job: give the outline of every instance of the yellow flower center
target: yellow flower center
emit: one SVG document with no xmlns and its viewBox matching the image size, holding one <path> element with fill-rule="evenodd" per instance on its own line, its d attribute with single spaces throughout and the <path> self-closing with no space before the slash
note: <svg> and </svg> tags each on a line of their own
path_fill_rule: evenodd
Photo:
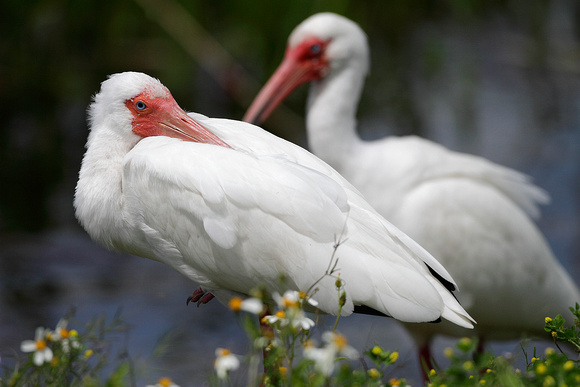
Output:
<svg viewBox="0 0 580 387">
<path fill-rule="evenodd" d="M 340 350 L 347 346 L 348 341 L 345 336 L 339 334 L 335 334 L 334 338 L 333 336 L 333 341 L 337 348 Z"/>
<path fill-rule="evenodd" d="M 158 383 L 160 386 L 167 387 L 171 386 L 173 383 L 171 379 L 166 377 L 162 377 L 164 378 L 159 379 Z"/>
<path fill-rule="evenodd" d="M 221 348 L 223 349 L 219 349 L 218 354 L 219 357 L 223 357 L 227 356 L 231 354 L 231 351 L 228 349 L 227 349 Z"/>
<path fill-rule="evenodd" d="M 59 333 L 62 338 L 68 338 L 69 336 L 69 330 L 65 329 L 60 329 Z"/>
<path fill-rule="evenodd" d="M 298 301 L 290 298 L 284 297 L 283 299 L 283 303 L 284 307 L 289 308 L 298 308 L 299 306 L 299 305 Z"/>
<path fill-rule="evenodd" d="M 275 316 L 282 319 L 286 317 L 286 313 L 282 310 L 281 310 L 277 312 L 276 312 Z"/>
<path fill-rule="evenodd" d="M 38 340 L 34 343 L 36 344 L 36 349 L 39 351 L 44 350 L 47 346 L 47 345 L 46 341 L 41 339 L 42 340 Z"/>
<path fill-rule="evenodd" d="M 398 386 L 402 383 L 401 382 L 400 380 L 396 378 L 393 378 L 389 380 L 390 385 L 393 386 Z"/>
<path fill-rule="evenodd" d="M 236 312 L 241 310 L 241 306 L 243 301 L 240 297 L 233 297 L 229 302 L 229 308 L 234 311 Z"/>
</svg>

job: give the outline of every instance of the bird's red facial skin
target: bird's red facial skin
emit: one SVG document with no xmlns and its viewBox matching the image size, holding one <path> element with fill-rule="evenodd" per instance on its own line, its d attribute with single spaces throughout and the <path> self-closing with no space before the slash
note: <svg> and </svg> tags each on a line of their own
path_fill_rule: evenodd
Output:
<svg viewBox="0 0 580 387">
<path fill-rule="evenodd" d="M 130 100 L 125 101 L 125 104 L 133 116 L 132 124 L 134 133 L 142 137 L 157 136 L 164 136 L 176 138 L 186 141 L 190 141 L 218 145 L 230 148 L 231 147 L 210 131 L 187 115 L 180 107 L 168 91 L 165 97 L 152 97 L 147 89 L 143 92 Z"/>
<path fill-rule="evenodd" d="M 326 48 L 330 41 L 328 40 L 325 41 L 315 37 L 311 37 L 306 39 L 294 48 L 287 47 L 285 58 L 291 58 L 296 61 L 299 65 L 308 68 L 302 79 L 302 83 L 304 83 L 319 79 L 325 76 L 329 68 L 329 62 L 326 56 Z"/>
<path fill-rule="evenodd" d="M 262 123 L 282 101 L 299 86 L 305 83 L 320 79 L 326 75 L 330 66 L 329 61 L 326 55 L 326 49 L 331 40 L 325 41 L 314 37 L 306 39 L 296 46 L 292 48 L 288 47 L 283 61 L 260 92 L 244 116 L 244 121 L 255 123 Z"/>
</svg>

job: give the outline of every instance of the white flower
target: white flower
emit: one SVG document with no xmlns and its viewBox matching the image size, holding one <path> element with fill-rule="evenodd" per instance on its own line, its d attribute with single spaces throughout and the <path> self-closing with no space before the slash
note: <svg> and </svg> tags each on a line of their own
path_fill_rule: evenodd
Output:
<svg viewBox="0 0 580 387">
<path fill-rule="evenodd" d="M 262 313 L 264 306 L 261 300 L 257 298 L 248 298 L 243 300 L 239 297 L 233 297 L 229 302 L 229 306 L 233 311 L 237 312 L 241 310 L 254 314 L 258 315 Z"/>
<path fill-rule="evenodd" d="M 304 349 L 304 357 L 314 361 L 316 369 L 323 374 L 327 376 L 331 375 L 334 369 L 334 365 L 336 354 L 333 348 L 329 347 L 317 348 L 312 347 L 308 347 Z"/>
<path fill-rule="evenodd" d="M 40 367 L 43 363 L 51 361 L 53 357 L 53 353 L 51 349 L 47 346 L 46 337 L 46 331 L 44 328 L 38 327 L 35 333 L 35 340 L 24 340 L 21 344 L 21 352 L 34 352 L 33 359 L 34 364 Z"/>
<path fill-rule="evenodd" d="M 305 316 L 304 313 L 301 313 L 296 315 L 292 321 L 292 326 L 295 328 L 300 328 L 304 330 L 310 330 L 315 324 L 315 322 L 311 319 Z"/>
<path fill-rule="evenodd" d="M 299 328 L 304 330 L 308 330 L 315 325 L 315 322 L 311 319 L 305 316 L 304 312 L 300 309 L 296 308 L 292 308 L 287 310 L 287 314 L 284 310 L 280 310 L 273 315 L 268 315 L 263 318 L 263 322 L 272 325 L 278 323 L 280 327 L 284 327 L 290 324 L 294 328 Z"/>
<path fill-rule="evenodd" d="M 348 345 L 346 337 L 336 333 L 330 332 L 325 332 L 322 337 L 326 345 L 322 348 L 315 348 L 311 346 L 307 346 L 304 350 L 304 356 L 309 359 L 313 360 L 317 369 L 326 376 L 330 376 L 334 370 L 334 366 L 337 356 L 343 356 L 351 359 L 355 359 L 359 356 L 357 350 Z"/>
<path fill-rule="evenodd" d="M 173 382 L 170 378 L 164 377 L 160 379 L 159 380 L 156 385 L 148 385 L 145 387 L 179 387 L 177 384 L 173 383 Z"/>
<path fill-rule="evenodd" d="M 47 334 L 47 338 L 51 341 L 55 342 L 60 341 L 64 352 L 68 353 L 71 347 L 75 349 L 80 348 L 80 343 L 78 340 L 78 334 L 75 330 L 71 330 L 67 329 L 68 324 L 68 320 L 62 318 L 57 324 L 55 330 Z"/>
<path fill-rule="evenodd" d="M 282 310 L 277 311 L 274 315 L 270 315 L 264 316 L 262 320 L 266 323 L 270 325 L 272 325 L 279 322 L 280 326 L 284 326 L 288 325 L 289 321 L 287 317 L 285 312 Z"/>
<path fill-rule="evenodd" d="M 216 356 L 214 363 L 214 368 L 216 372 L 219 379 L 224 380 L 227 376 L 227 372 L 238 369 L 240 364 L 239 359 L 228 349 L 221 348 L 217 348 L 215 352 Z"/>
<path fill-rule="evenodd" d="M 272 296 L 280 308 L 284 309 L 291 308 L 295 308 L 299 307 L 301 303 L 305 300 L 311 305 L 316 307 L 319 303 L 313 299 L 308 297 L 306 293 L 293 290 L 288 290 L 281 296 L 277 293 L 273 293 Z"/>
</svg>

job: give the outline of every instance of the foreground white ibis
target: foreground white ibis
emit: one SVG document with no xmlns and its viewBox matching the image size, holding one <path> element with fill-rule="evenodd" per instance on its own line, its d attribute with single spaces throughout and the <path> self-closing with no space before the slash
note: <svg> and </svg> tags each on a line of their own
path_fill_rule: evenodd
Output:
<svg viewBox="0 0 580 387">
<path fill-rule="evenodd" d="M 323 312 L 337 314 L 339 308 L 334 276 L 339 273 L 344 283 L 347 299 L 341 314 L 347 315 L 355 311 L 376 312 L 409 322 L 435 321 L 441 317 L 468 329 L 473 321 L 452 295 L 454 282 L 442 266 L 420 246 L 381 217 L 344 178 L 317 157 L 299 147 L 250 124 L 186 113 L 177 104 L 166 87 L 157 80 L 141 73 L 128 72 L 114 75 L 104 82 L 89 110 L 90 133 L 77 184 L 74 204 L 78 220 L 93 239 L 109 248 L 119 250 L 165 263 L 226 302 L 233 293 L 247 295 L 260 284 L 278 292 L 288 289 L 306 291 L 319 280 L 312 295 Z M 337 244 L 335 255 L 337 262 L 335 274 L 325 276 Z"/>
<path fill-rule="evenodd" d="M 571 317 L 567 308 L 580 300 L 580 291 L 555 257 L 531 218 L 539 216 L 538 204 L 548 201 L 547 195 L 520 173 L 475 156 L 453 152 L 435 143 L 416 137 L 392 137 L 370 142 L 361 141 L 357 134 L 355 113 L 369 64 L 368 47 L 365 34 L 354 22 L 333 13 L 315 14 L 297 26 L 290 35 L 284 60 L 261 91 L 243 119 L 255 123 L 262 123 L 279 103 L 300 84 L 311 82 L 307 108 L 306 124 L 309 147 L 313 152 L 331 165 L 357 188 L 377 211 L 424 247 L 448 269 L 459 285 L 458 299 L 477 322 L 476 333 L 484 338 L 495 339 L 519 338 L 526 334 L 543 334 L 544 317 L 561 313 Z M 424 357 L 428 358 L 429 342 L 433 334 L 466 335 L 450 324 L 410 326 Z"/>
</svg>

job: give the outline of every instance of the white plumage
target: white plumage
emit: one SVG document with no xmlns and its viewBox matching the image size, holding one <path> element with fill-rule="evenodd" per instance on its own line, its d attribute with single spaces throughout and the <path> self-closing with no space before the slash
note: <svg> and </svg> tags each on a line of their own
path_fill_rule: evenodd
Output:
<svg viewBox="0 0 580 387">
<path fill-rule="evenodd" d="M 432 321 L 442 317 L 464 327 L 472 327 L 472 320 L 445 286 L 453 287 L 453 281 L 443 267 L 421 247 L 377 214 L 351 185 L 327 164 L 301 148 L 246 123 L 184 113 L 159 81 L 140 73 L 123 73 L 112 76 L 104 82 L 90 109 L 90 133 L 79 176 L 74 202 L 77 218 L 92 238 L 107 247 L 163 262 L 193 280 L 223 301 L 227 301 L 232 292 L 246 294 L 261 284 L 276 292 L 287 288 L 306 291 L 326 272 L 337 242 L 338 271 L 345 284 L 347 303 L 341 313 L 348 315 L 361 305 L 408 322 Z M 338 313 L 338 300 L 334 277 L 327 276 L 317 284 L 313 297 L 323 312 Z M 280 275 L 284 275 L 285 283 L 280 284 Z M 432 275 L 427 265 L 438 275 Z"/>
<path fill-rule="evenodd" d="M 352 21 L 332 13 L 322 13 L 306 19 L 290 35 L 284 60 L 257 97 L 244 117 L 246 121 L 261 123 L 286 96 L 302 83 L 311 82 L 307 108 L 306 125 L 310 149 L 333 167 L 358 189 L 378 212 L 423 246 L 447 268 L 459 284 L 458 298 L 467 311 L 477 320 L 476 333 L 486 338 L 518 338 L 526 334 L 542 334 L 544 317 L 561 313 L 572 318 L 567 308 L 580 300 L 578 288 L 553 255 L 545 240 L 531 219 L 539 215 L 538 204 L 548 202 L 548 197 L 544 191 L 533 185 L 525 175 L 475 156 L 453 152 L 435 143 L 416 137 L 392 137 L 370 142 L 361 141 L 356 132 L 356 110 L 369 64 L 368 46 L 364 32 Z M 424 346 L 435 332 L 462 336 L 466 333 L 448 324 L 432 324 L 410 327 L 418 342 Z"/>
</svg>

